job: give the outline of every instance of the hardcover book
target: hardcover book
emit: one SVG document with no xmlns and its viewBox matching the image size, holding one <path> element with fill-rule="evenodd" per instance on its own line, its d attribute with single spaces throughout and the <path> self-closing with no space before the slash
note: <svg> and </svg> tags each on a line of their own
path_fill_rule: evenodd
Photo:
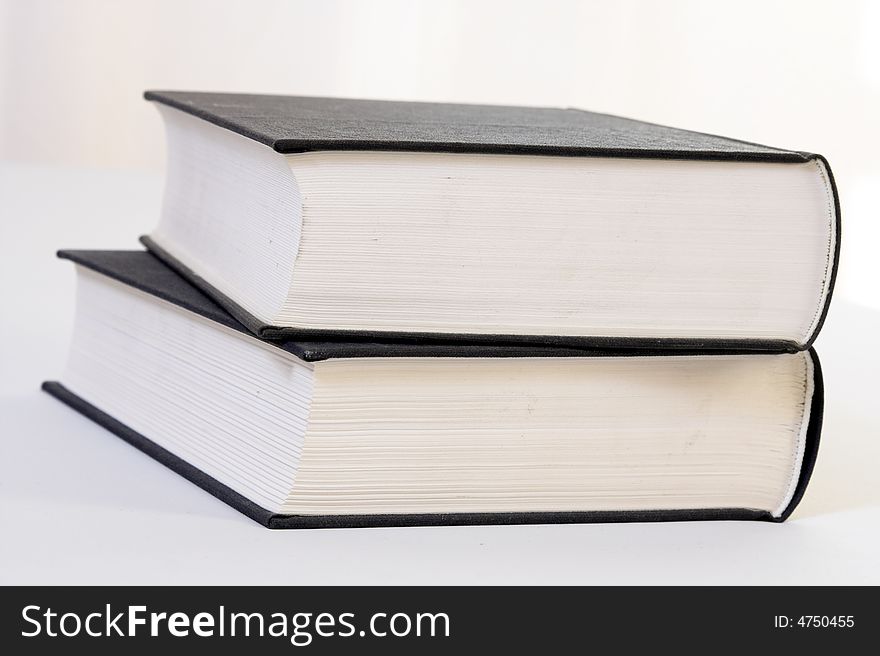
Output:
<svg viewBox="0 0 880 656">
<path fill-rule="evenodd" d="M 161 221 L 143 243 L 259 336 L 276 339 L 383 339 L 555 344 L 579 347 L 795 352 L 809 347 L 822 324 L 832 292 L 839 246 L 839 205 L 829 164 L 819 156 L 578 110 L 154 91 L 146 94 L 165 118 L 168 146 L 167 184 Z"/>
<path fill-rule="evenodd" d="M 607 351 L 537 345 L 477 345 L 457 342 L 397 343 L 363 339 L 337 342 L 269 341 L 258 338 L 206 295 L 147 252 L 66 251 L 59 255 L 78 264 L 77 313 L 69 363 L 61 381 L 45 383 L 44 390 L 255 520 L 270 528 L 716 519 L 784 520 L 804 494 L 816 454 L 822 418 L 822 376 L 814 350 L 785 354 L 707 355 L 684 351 L 674 356 L 634 351 L 620 358 Z"/>
</svg>

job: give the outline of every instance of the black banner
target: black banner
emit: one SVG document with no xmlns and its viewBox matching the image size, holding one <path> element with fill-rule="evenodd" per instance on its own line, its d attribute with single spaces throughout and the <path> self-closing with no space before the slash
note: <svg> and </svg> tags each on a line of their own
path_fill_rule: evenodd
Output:
<svg viewBox="0 0 880 656">
<path fill-rule="evenodd" d="M 173 588 L 71 587 L 67 588 L 3 588 L 0 623 L 5 654 L 85 647 L 93 654 L 120 653 L 120 649 L 142 645 L 172 653 L 200 647 L 236 646 L 266 653 L 338 653 L 343 650 L 379 649 L 387 653 L 445 653 L 452 649 L 484 646 L 525 650 L 644 646 L 646 639 L 663 649 L 702 648 L 709 652 L 739 646 L 747 650 L 809 646 L 815 648 L 853 648 L 878 635 L 878 606 L 875 588 L 538 588 L 350 588 L 259 588 L 253 587 Z"/>
</svg>

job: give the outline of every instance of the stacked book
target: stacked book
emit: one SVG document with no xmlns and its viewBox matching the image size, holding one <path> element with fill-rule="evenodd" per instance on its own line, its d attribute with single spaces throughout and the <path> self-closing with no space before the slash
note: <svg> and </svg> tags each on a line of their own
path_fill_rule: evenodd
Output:
<svg viewBox="0 0 880 656">
<path fill-rule="evenodd" d="M 813 343 L 828 310 L 839 249 L 839 208 L 830 168 L 822 157 L 577 110 L 175 92 L 147 92 L 166 121 L 169 170 L 161 219 L 140 252 L 60 251 L 78 270 L 77 312 L 70 359 L 62 381 L 43 384 L 46 391 L 250 517 L 271 528 L 699 519 L 784 520 L 803 496 L 816 457 L 822 416 L 822 376 Z"/>
</svg>

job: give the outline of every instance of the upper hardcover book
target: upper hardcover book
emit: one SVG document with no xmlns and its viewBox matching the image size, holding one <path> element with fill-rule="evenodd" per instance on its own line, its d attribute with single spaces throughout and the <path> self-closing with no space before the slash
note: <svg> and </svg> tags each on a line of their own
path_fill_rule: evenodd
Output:
<svg viewBox="0 0 880 656">
<path fill-rule="evenodd" d="M 432 338 L 478 342 L 535 342 L 595 347 L 797 351 L 811 344 L 821 326 L 831 297 L 839 248 L 839 206 L 831 172 L 823 157 L 576 110 L 176 92 L 148 92 L 167 122 L 169 166 L 162 220 L 144 243 L 261 336 L 272 338 Z"/>
</svg>

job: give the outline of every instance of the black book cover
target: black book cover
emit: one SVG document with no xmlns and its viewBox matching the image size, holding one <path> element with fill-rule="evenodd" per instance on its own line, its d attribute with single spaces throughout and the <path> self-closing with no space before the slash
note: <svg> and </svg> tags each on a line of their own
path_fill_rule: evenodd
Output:
<svg viewBox="0 0 880 656">
<path fill-rule="evenodd" d="M 185 112 L 264 144 L 283 154 L 322 150 L 377 150 L 486 153 L 751 161 L 804 162 L 821 156 L 685 130 L 610 115 L 574 109 L 366 100 L 334 98 L 151 90 L 145 93 L 145 98 Z"/>
<path fill-rule="evenodd" d="M 646 511 L 411 514 L 323 516 L 274 515 L 100 410 L 57 382 L 44 382 L 43 390 L 252 519 L 269 528 L 326 528 L 404 526 L 654 521 L 734 520 L 784 521 L 800 502 L 812 473 L 818 449 L 822 422 L 824 395 L 821 368 L 816 352 L 811 348 L 809 352 L 813 362 L 814 387 L 802 466 L 794 495 L 789 505 L 779 518 L 767 512 L 750 509 L 709 509 Z M 60 251 L 59 256 L 224 325 L 247 334 L 247 330 L 213 301 L 150 254 L 139 251 Z M 506 345 L 486 346 L 451 343 L 335 342 L 329 343 L 288 342 L 273 344 L 309 362 L 340 357 L 536 357 L 616 356 L 620 353 L 550 347 Z M 628 351 L 627 355 L 668 354 L 664 352 L 636 352 Z"/>
<path fill-rule="evenodd" d="M 836 277 L 840 243 L 840 208 L 834 179 L 828 162 L 819 154 L 784 149 L 577 109 L 499 106 L 177 91 L 146 91 L 145 98 L 185 112 L 260 142 L 283 154 L 323 150 L 378 150 L 448 152 L 700 160 L 781 162 L 800 163 L 820 159 L 828 173 L 835 209 L 836 235 L 828 291 L 815 331 L 805 343 L 755 338 L 724 339 L 674 338 L 641 338 L 582 336 L 569 337 L 553 336 L 396 333 L 361 331 L 308 330 L 265 324 L 168 253 L 147 236 L 140 240 L 167 264 L 203 290 L 254 333 L 263 338 L 285 340 L 425 340 L 490 344 L 547 344 L 577 348 L 648 349 L 725 352 L 796 352 L 810 347 L 820 331 L 828 311 Z"/>
</svg>

